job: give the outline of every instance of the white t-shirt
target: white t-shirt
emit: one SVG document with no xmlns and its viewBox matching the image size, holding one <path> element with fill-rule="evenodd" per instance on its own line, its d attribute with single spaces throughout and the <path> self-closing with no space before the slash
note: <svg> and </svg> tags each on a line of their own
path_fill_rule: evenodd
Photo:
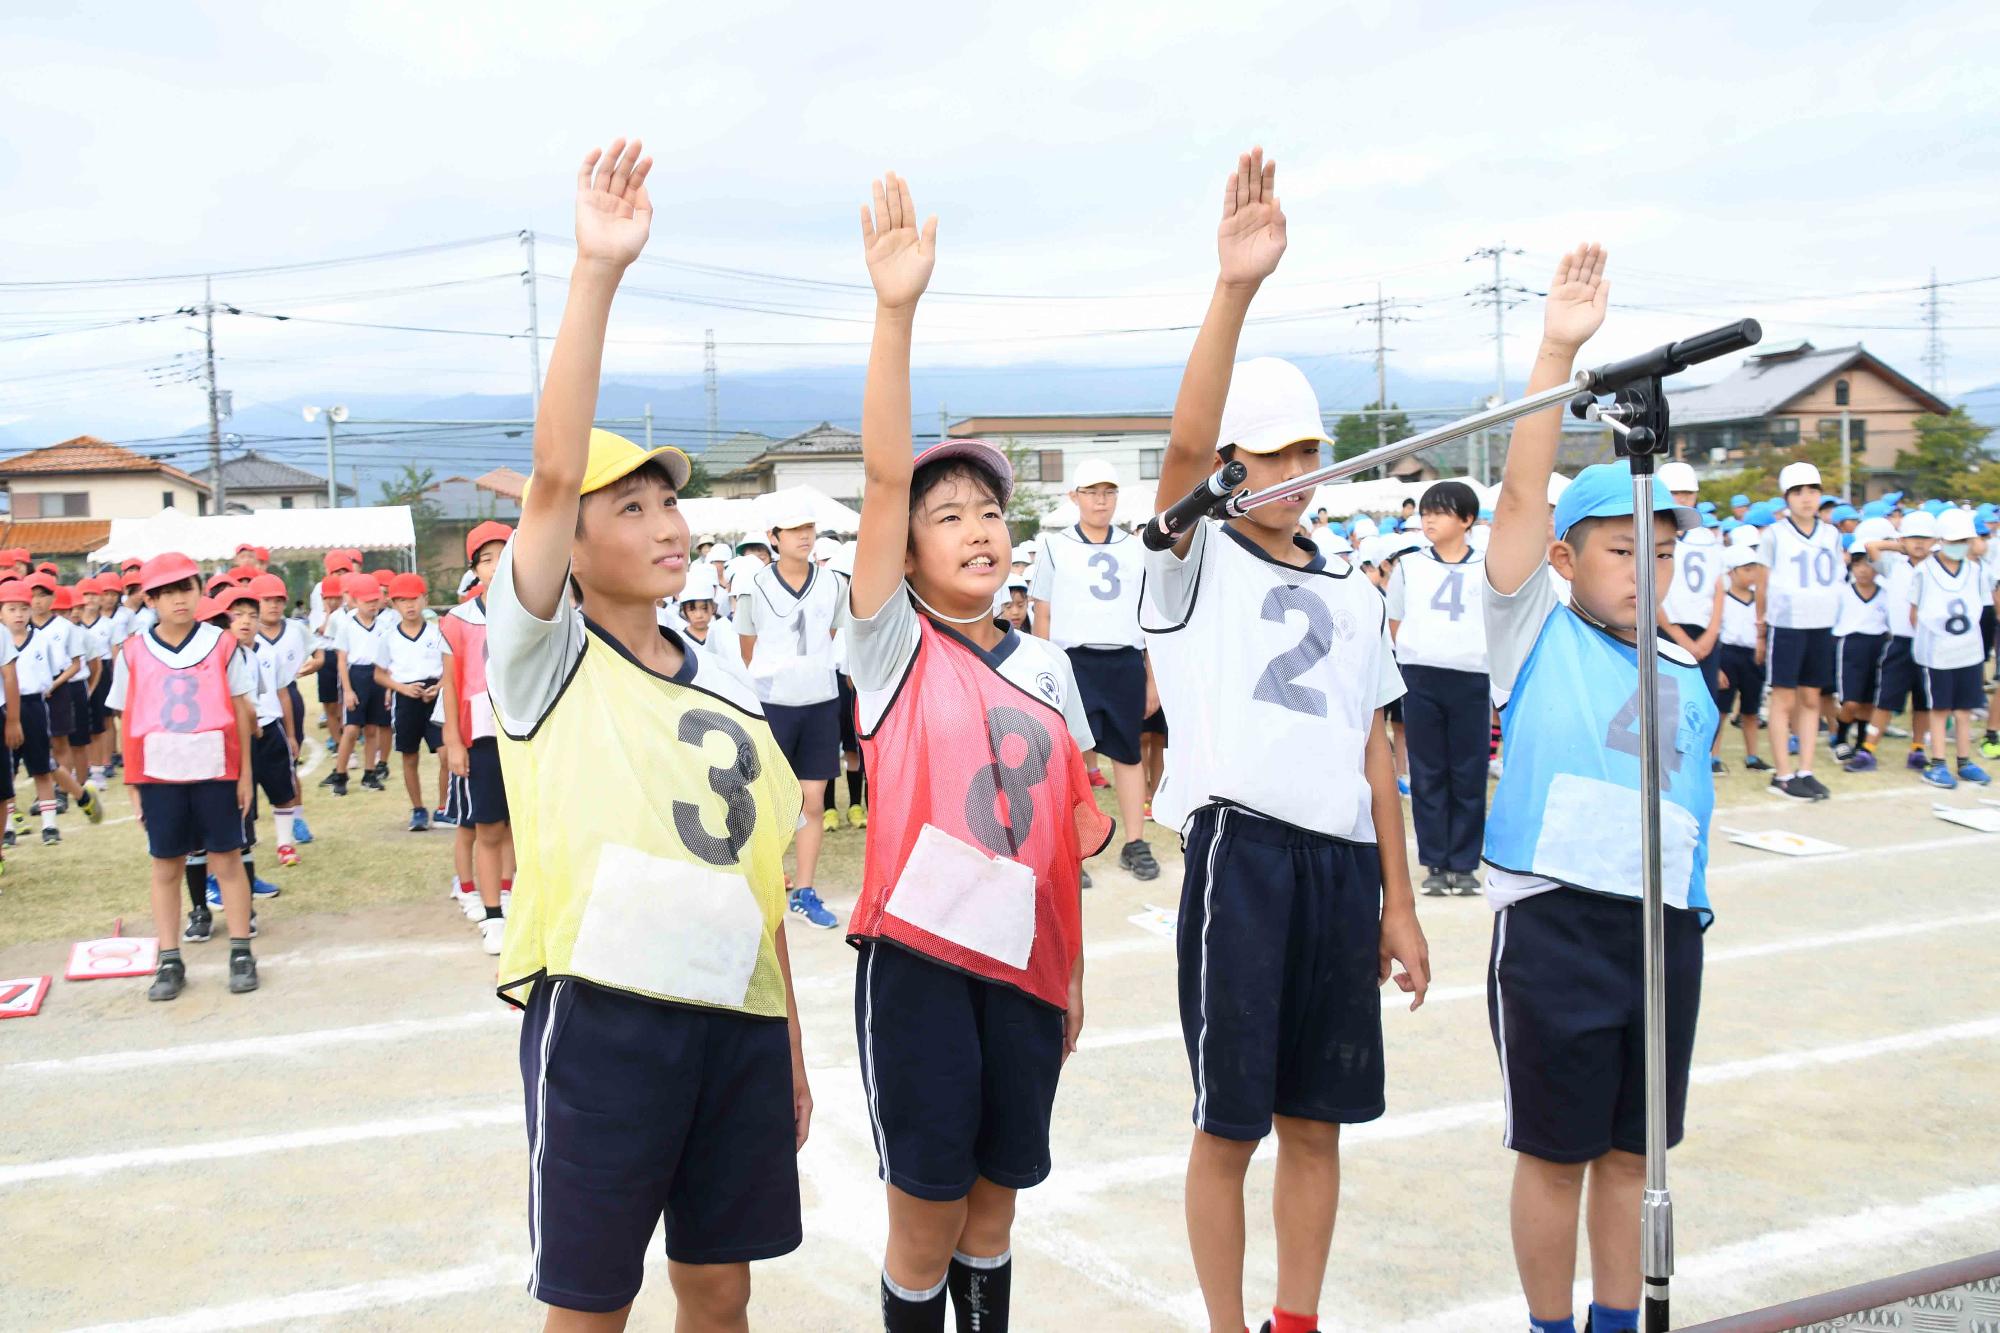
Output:
<svg viewBox="0 0 2000 1333">
<path fill-rule="evenodd" d="M 1913 638 L 1914 631 L 1911 619 L 1912 598 L 1918 564 L 1913 564 L 1905 555 L 1895 552 L 1886 552 L 1878 557 L 1881 584 L 1886 602 L 1885 612 L 1890 634 L 1906 638 Z"/>
<path fill-rule="evenodd" d="M 1722 606 L 1723 623 L 1719 638 L 1721 643 L 1754 651 L 1758 645 L 1756 626 L 1756 601 L 1753 594 L 1741 599 L 1732 588 L 1725 596 Z"/>
<path fill-rule="evenodd" d="M 1145 642 L 1139 626 L 1139 599 L 1144 570 L 1142 542 L 1131 534 L 1113 528 L 1103 543 L 1091 541 L 1078 526 L 1044 536 L 1040 556 L 1029 574 L 1029 599 L 1050 604 L 1049 639 L 1059 647 L 1142 648 Z"/>
<path fill-rule="evenodd" d="M 1836 637 L 1859 635 L 1881 635 L 1888 631 L 1888 595 L 1878 582 L 1871 597 L 1863 599 L 1853 584 L 1849 582 L 1842 590 L 1834 632 Z"/>
<path fill-rule="evenodd" d="M 703 657 L 706 665 L 710 665 L 738 678 L 746 689 L 755 690 L 748 669 L 742 658 L 740 635 L 729 620 L 717 616 L 712 618 L 703 639 L 697 639 L 684 623 L 668 627 L 675 629 L 685 644 Z"/>
<path fill-rule="evenodd" d="M 260 643 L 269 643 L 276 655 L 281 684 L 288 685 L 297 679 L 304 664 L 311 655 L 310 635 L 303 621 L 287 617 L 282 623 L 275 638 L 267 638 L 261 624 L 257 632 Z"/>
<path fill-rule="evenodd" d="M 30 622 L 25 640 L 18 643 L 17 676 L 22 696 L 47 695 L 55 680 L 71 663 L 68 631 L 72 628 L 67 621 L 52 620 L 39 628 Z"/>
<path fill-rule="evenodd" d="M 257 634 L 250 649 L 238 649 L 238 657 L 248 657 L 253 677 L 252 700 L 259 728 L 267 728 L 278 724 L 283 712 L 283 687 L 286 682 L 280 675 L 279 658 L 273 646 Z"/>
<path fill-rule="evenodd" d="M 217 640 L 229 632 L 204 622 L 194 624 L 191 635 L 176 649 L 170 648 L 152 631 L 147 631 L 142 638 L 143 651 L 148 651 L 161 663 L 172 669 L 185 669 L 199 663 L 213 650 Z M 227 670 L 227 687 L 232 696 L 254 695 L 256 685 L 255 674 L 248 654 L 239 651 L 231 654 Z M 121 712 L 125 709 L 128 686 L 128 673 L 125 655 L 121 652 L 115 662 L 113 683 L 106 699 L 106 709 Z"/>
<path fill-rule="evenodd" d="M 379 619 L 377 665 L 388 670 L 393 681 L 404 684 L 438 680 L 442 678 L 445 657 L 449 655 L 449 646 L 437 624 L 432 621 L 424 621 L 414 637 L 404 630 L 400 617 Z"/>
<path fill-rule="evenodd" d="M 350 667 L 376 665 L 379 660 L 382 627 L 399 622 L 399 617 L 388 611 L 377 612 L 373 624 L 364 623 L 356 612 L 342 612 L 337 614 L 332 625 L 337 650 L 345 654 Z"/>
</svg>

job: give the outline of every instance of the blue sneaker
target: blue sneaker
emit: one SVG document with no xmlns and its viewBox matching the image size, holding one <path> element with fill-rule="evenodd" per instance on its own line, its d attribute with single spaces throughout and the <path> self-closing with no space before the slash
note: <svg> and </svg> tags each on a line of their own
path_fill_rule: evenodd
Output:
<svg viewBox="0 0 2000 1333">
<path fill-rule="evenodd" d="M 1712 757 L 1711 762 L 1711 773 L 1719 775 L 1727 771 L 1724 761 L 1718 757 Z"/>
<path fill-rule="evenodd" d="M 1397 783 L 1400 796 L 1408 797 L 1410 794 L 1410 787 L 1407 778 L 1398 776 Z"/>
<path fill-rule="evenodd" d="M 207 879 L 207 889 L 206 893 L 207 901 L 211 908 L 220 908 L 223 904 L 218 880 L 211 874 Z"/>
<path fill-rule="evenodd" d="M 789 912 L 798 915 L 814 927 L 822 929 L 834 929 L 839 925 L 838 918 L 821 901 L 814 888 L 807 886 L 792 890 L 789 896 Z"/>
<path fill-rule="evenodd" d="M 1873 753 L 1864 748 L 1855 750 L 1853 754 L 1843 765 L 1843 769 L 1848 772 L 1864 772 L 1877 770 L 1877 762 Z"/>
<path fill-rule="evenodd" d="M 1912 747 L 1906 758 L 1906 768 L 1920 772 L 1929 767 L 1929 763 L 1921 747 Z"/>
<path fill-rule="evenodd" d="M 1941 759 L 1931 763 L 1923 772 L 1922 779 L 1931 786 L 1947 789 L 1955 788 L 1958 784 L 1957 779 Z"/>
<path fill-rule="evenodd" d="M 430 826 L 429 811 L 425 808 L 420 806 L 412 808 L 408 831 L 413 832 L 423 832 L 428 830 Z"/>
<path fill-rule="evenodd" d="M 314 841 L 313 835 L 305 819 L 301 816 L 294 819 L 294 842 L 299 845 L 309 844 Z"/>
<path fill-rule="evenodd" d="M 335 739 L 329 739 L 325 741 L 326 752 L 330 755 L 338 754 L 338 745 Z"/>
<path fill-rule="evenodd" d="M 1968 758 L 1959 761 L 1957 768 L 1957 777 L 1961 780 L 1983 786 L 1990 784 L 1989 775 L 1979 766 Z"/>
<path fill-rule="evenodd" d="M 1788 738 L 1788 754 L 1796 756 L 1799 752 L 1799 742 L 1797 736 L 1792 736 Z"/>
<path fill-rule="evenodd" d="M 279 895 L 281 891 L 279 885 L 257 878 L 253 878 L 251 885 L 253 898 L 273 898 Z"/>
</svg>

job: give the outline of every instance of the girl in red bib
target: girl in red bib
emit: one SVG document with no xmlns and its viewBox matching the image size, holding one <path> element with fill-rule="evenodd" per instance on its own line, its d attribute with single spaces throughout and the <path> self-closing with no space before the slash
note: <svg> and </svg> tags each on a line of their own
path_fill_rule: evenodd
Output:
<svg viewBox="0 0 2000 1333">
<path fill-rule="evenodd" d="M 856 1021 L 864 1087 L 888 1200 L 889 1237 L 880 1290 L 887 1333 L 937 1333 L 944 1325 L 948 1289 L 961 1327 L 999 1333 L 1007 1329 L 1015 1194 L 1050 1173 L 1049 1123 L 1057 1077 L 1082 1025 L 1081 861 L 1104 847 L 1113 825 L 1094 805 L 1081 755 L 1094 744 L 1065 654 L 995 618 L 996 597 L 1008 575 L 1011 552 L 1004 512 L 1014 481 L 1004 454 L 982 441 L 948 440 L 911 457 L 909 363 L 914 308 L 933 269 L 935 218 L 919 227 L 907 185 L 890 174 L 862 214 L 867 265 L 879 299 L 861 425 L 868 482 L 850 596 L 849 658 L 865 766 L 875 783 L 862 888 L 848 933 L 857 948 Z"/>
</svg>

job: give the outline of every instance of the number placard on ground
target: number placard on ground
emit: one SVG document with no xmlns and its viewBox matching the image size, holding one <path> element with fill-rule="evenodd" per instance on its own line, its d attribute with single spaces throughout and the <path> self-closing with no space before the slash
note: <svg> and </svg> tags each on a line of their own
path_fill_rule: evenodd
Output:
<svg viewBox="0 0 2000 1333">
<path fill-rule="evenodd" d="M 1934 815 L 1943 820 L 1985 833 L 2000 833 L 2000 809 L 1991 808 L 1982 802 L 1981 807 L 1962 808 L 1936 804 L 1932 807 Z"/>
<path fill-rule="evenodd" d="M 51 984 L 51 977 L 45 976 L 0 980 L 0 1020 L 31 1017 L 37 1014 Z"/>
<path fill-rule="evenodd" d="M 65 976 L 70 981 L 119 978 L 150 975 L 156 971 L 158 962 L 158 940 L 152 937 L 132 937 L 116 936 L 97 940 L 80 942 L 73 946 Z"/>
<path fill-rule="evenodd" d="M 1730 831 L 1730 840 L 1737 844 L 1783 855 L 1804 857 L 1829 854 L 1847 850 L 1842 845 L 1778 830 L 1764 830 L 1755 832 Z"/>
<path fill-rule="evenodd" d="M 1144 930 L 1166 938 L 1174 938 L 1177 932 L 1177 910 L 1148 904 L 1145 911 L 1129 916 L 1128 921 Z"/>
</svg>

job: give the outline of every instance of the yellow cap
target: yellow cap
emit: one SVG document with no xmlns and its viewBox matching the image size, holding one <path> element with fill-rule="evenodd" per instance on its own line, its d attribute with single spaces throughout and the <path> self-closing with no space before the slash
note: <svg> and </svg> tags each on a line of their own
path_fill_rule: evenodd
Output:
<svg viewBox="0 0 2000 1333">
<path fill-rule="evenodd" d="M 588 456 L 579 494 L 586 495 L 612 484 L 655 458 L 662 462 L 677 492 L 686 485 L 691 473 L 691 461 L 682 450 L 673 446 L 660 446 L 649 450 L 622 436 L 602 429 L 594 428 L 590 431 Z M 533 481 L 532 475 L 523 489 L 523 502 Z"/>
</svg>

